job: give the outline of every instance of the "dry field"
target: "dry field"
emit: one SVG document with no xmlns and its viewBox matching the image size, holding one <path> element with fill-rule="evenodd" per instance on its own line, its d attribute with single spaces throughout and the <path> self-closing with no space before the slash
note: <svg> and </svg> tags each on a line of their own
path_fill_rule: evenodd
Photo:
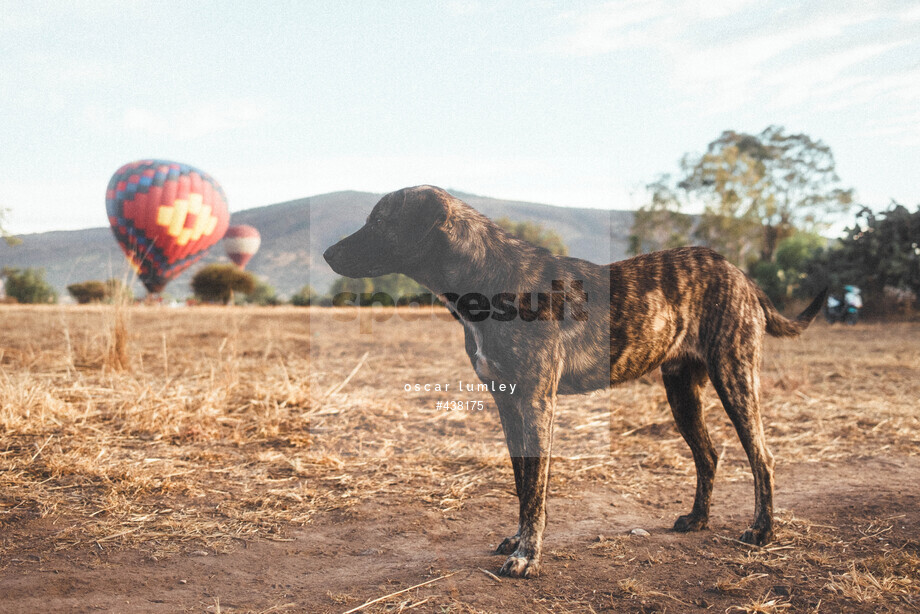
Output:
<svg viewBox="0 0 920 614">
<path fill-rule="evenodd" d="M 361 612 L 920 612 L 920 324 L 829 326 L 818 321 L 800 341 L 768 340 L 763 378 L 764 410 L 769 443 L 777 461 L 778 539 L 763 549 L 734 542 L 752 516 L 754 487 L 739 443 L 710 389 L 707 394 L 708 420 L 720 456 L 710 531 L 685 535 L 672 533 L 669 526 L 692 505 L 694 473 L 689 451 L 675 430 L 657 375 L 602 393 L 561 399 L 543 576 L 528 581 L 495 578 L 502 560 L 489 551 L 517 526 L 513 481 L 494 407 L 484 393 L 405 392 L 404 384 L 473 381 L 459 324 L 434 313 L 376 321 L 356 321 L 349 310 L 270 308 L 126 308 L 127 364 L 120 369 L 110 350 L 118 317 L 111 307 L 0 307 L 0 612 L 347 612 L 368 603 Z M 437 400 L 485 400 L 483 411 L 438 411 Z"/>
</svg>

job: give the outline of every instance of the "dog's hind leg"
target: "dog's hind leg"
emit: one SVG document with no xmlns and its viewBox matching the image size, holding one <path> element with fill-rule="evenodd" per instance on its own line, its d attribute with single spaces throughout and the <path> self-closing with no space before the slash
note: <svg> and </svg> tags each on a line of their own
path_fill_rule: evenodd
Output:
<svg viewBox="0 0 920 614">
<path fill-rule="evenodd" d="M 754 479 L 755 495 L 754 522 L 739 539 L 746 544 L 764 545 L 773 538 L 773 516 L 774 460 L 766 445 L 759 403 L 759 378 L 758 371 L 760 360 L 759 343 L 739 344 L 732 351 L 721 356 L 719 361 L 710 363 L 709 368 L 710 378 L 737 433 L 747 455 Z"/>
<path fill-rule="evenodd" d="M 512 396 L 505 393 L 494 392 L 493 397 L 497 406 L 513 469 L 515 484 L 515 492 L 519 499 L 522 491 L 523 463 L 521 442 L 522 432 L 522 419 L 519 408 Z M 503 540 L 495 550 L 496 554 L 510 555 L 516 550 L 520 542 L 521 526 L 520 521 L 516 534 Z"/>
<path fill-rule="evenodd" d="M 668 400 L 678 429 L 690 448 L 695 462 L 697 477 L 696 493 L 692 510 L 689 514 L 680 516 L 674 524 L 674 531 L 684 532 L 700 530 L 707 528 L 714 477 L 718 459 L 709 435 L 703 415 L 700 393 L 706 379 L 706 370 L 702 362 L 688 360 L 665 363 L 662 367 L 662 374 Z"/>
</svg>

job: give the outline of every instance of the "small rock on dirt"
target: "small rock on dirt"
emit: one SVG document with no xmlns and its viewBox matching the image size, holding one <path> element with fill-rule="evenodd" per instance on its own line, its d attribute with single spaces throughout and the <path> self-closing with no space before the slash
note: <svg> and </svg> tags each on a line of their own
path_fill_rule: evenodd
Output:
<svg viewBox="0 0 920 614">
<path fill-rule="evenodd" d="M 630 531 L 630 535 L 636 536 L 639 537 L 646 537 L 650 535 L 649 532 L 641 528 L 636 528 Z"/>
</svg>

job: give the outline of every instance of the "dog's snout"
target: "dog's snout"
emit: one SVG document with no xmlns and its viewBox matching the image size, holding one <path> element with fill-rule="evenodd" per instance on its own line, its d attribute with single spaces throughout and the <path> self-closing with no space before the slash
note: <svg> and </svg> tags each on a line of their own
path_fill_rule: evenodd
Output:
<svg viewBox="0 0 920 614">
<path fill-rule="evenodd" d="M 389 249 L 385 243 L 376 233 L 372 232 L 365 226 L 326 249 L 323 254 L 324 259 L 335 273 L 348 277 L 356 278 L 363 277 L 373 277 L 395 272 L 395 268 L 386 260 L 386 255 Z"/>
</svg>

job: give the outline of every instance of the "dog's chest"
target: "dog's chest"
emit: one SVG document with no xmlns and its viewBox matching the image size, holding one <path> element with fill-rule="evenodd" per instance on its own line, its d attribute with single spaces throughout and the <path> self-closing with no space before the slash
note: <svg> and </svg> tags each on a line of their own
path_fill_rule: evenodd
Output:
<svg viewBox="0 0 920 614">
<path fill-rule="evenodd" d="M 467 349 L 473 368 L 482 381 L 488 380 L 499 381 L 499 367 L 498 363 L 487 356 L 483 334 L 477 327 L 465 322 L 464 322 Z"/>
</svg>

